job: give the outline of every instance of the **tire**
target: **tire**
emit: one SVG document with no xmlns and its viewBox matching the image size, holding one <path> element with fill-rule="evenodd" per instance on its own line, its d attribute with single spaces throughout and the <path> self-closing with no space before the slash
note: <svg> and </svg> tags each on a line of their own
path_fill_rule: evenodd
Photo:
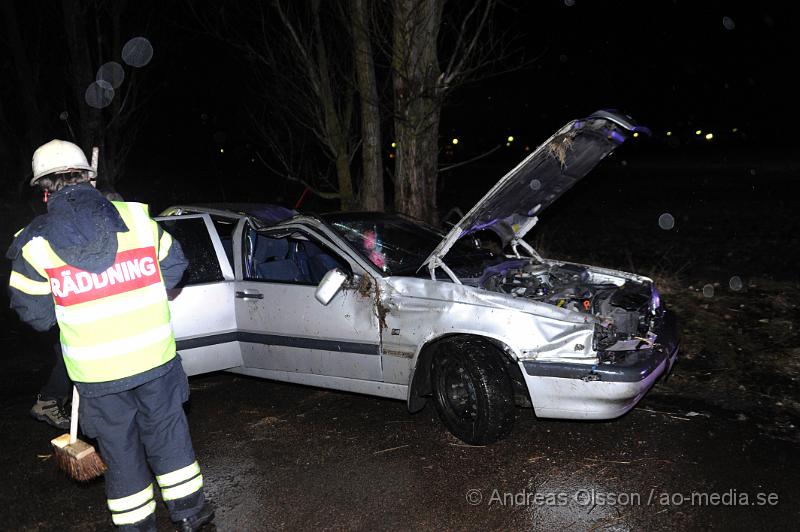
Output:
<svg viewBox="0 0 800 532">
<path fill-rule="evenodd" d="M 486 445 L 501 439 L 510 434 L 514 421 L 514 399 L 512 383 L 500 359 L 501 354 L 492 346 L 484 342 L 472 340 L 453 341 L 435 357 L 432 364 L 432 376 L 434 401 L 439 417 L 453 435 L 470 445 Z"/>
</svg>

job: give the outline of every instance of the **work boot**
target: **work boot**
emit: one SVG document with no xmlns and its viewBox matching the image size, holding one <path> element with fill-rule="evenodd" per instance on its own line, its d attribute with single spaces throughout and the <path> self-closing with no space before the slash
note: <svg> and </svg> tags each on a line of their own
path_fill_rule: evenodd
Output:
<svg viewBox="0 0 800 532">
<path fill-rule="evenodd" d="M 196 515 L 174 522 L 179 532 L 193 532 L 201 529 L 205 525 L 211 522 L 215 516 L 213 508 L 207 501 Z"/>
<path fill-rule="evenodd" d="M 44 400 L 39 393 L 37 396 L 37 401 L 30 410 L 30 415 L 35 419 L 45 422 L 54 427 L 64 430 L 70 430 L 70 416 L 58 400 L 54 399 Z"/>
</svg>

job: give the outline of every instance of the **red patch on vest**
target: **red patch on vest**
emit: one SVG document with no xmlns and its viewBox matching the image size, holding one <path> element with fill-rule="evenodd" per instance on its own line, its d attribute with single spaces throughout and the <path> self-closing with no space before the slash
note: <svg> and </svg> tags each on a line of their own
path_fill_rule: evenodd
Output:
<svg viewBox="0 0 800 532">
<path fill-rule="evenodd" d="M 128 292 L 161 282 L 154 247 L 146 247 L 121 252 L 117 254 L 114 265 L 100 274 L 88 272 L 70 265 L 54 268 L 46 269 L 50 280 L 51 288 L 56 304 L 62 306 L 69 306 Z"/>
</svg>

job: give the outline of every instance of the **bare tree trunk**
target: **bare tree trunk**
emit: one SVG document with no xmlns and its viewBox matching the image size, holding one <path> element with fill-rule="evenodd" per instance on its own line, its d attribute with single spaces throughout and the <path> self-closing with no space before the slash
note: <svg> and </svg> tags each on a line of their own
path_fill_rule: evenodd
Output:
<svg viewBox="0 0 800 532">
<path fill-rule="evenodd" d="M 24 129 L 16 140 L 19 153 L 24 153 L 23 160 L 31 155 L 33 150 L 44 141 L 42 137 L 42 119 L 36 99 L 35 82 L 33 71 L 21 36 L 17 17 L 13 2 L 0 2 L 0 10 L 5 28 L 6 43 L 11 52 L 11 57 L 16 74 L 18 91 L 21 101 L 21 109 L 24 122 Z"/>
<path fill-rule="evenodd" d="M 438 221 L 436 190 L 438 150 L 438 134 L 441 104 L 438 82 L 441 74 L 437 58 L 437 40 L 443 4 L 441 0 L 393 0 L 393 58 L 396 150 L 395 169 L 395 210 L 434 224 Z"/>
<path fill-rule="evenodd" d="M 122 131 L 126 121 L 120 116 L 123 111 L 122 107 L 123 97 L 121 87 L 109 106 L 110 113 L 106 116 L 113 117 L 103 132 L 99 163 L 98 185 L 106 190 L 113 190 L 116 183 L 123 173 L 123 167 L 134 136 L 131 131 Z M 111 57 L 115 57 L 114 51 L 121 52 L 123 43 L 121 41 L 122 15 L 127 3 L 123 0 L 116 0 L 109 4 L 109 19 L 108 30 L 111 34 L 107 37 L 108 45 L 108 50 L 104 50 L 100 37 L 102 33 L 98 27 L 98 55 L 101 59 L 101 63 L 108 59 L 101 56 L 105 52 L 111 51 Z M 128 84 L 132 83 L 128 79 Z"/>
<path fill-rule="evenodd" d="M 341 209 L 345 211 L 353 210 L 355 203 L 349 157 L 350 153 L 347 131 L 337 111 L 332 88 L 328 58 L 323 40 L 319 14 L 319 0 L 312 1 L 315 31 L 317 37 L 316 46 L 316 52 L 320 84 L 319 82 L 320 97 L 324 110 L 325 124 L 329 146 L 334 156 L 337 175 Z M 344 116 L 346 120 L 349 116 L 346 111 Z"/>
<path fill-rule="evenodd" d="M 95 80 L 96 68 L 106 60 L 120 55 L 122 48 L 122 25 L 127 4 L 125 0 L 106 2 L 95 0 L 62 0 L 62 7 L 69 59 L 70 84 L 73 98 L 72 108 L 77 110 L 76 142 L 89 154 L 94 146 L 100 146 L 98 184 L 104 188 L 113 190 L 114 186 L 123 175 L 126 160 L 138 131 L 141 113 L 137 104 L 140 83 L 133 80 L 134 72 L 130 71 L 129 78 L 117 88 L 114 97 L 105 109 L 92 108 L 85 102 L 85 91 Z"/>
<path fill-rule="evenodd" d="M 84 102 L 84 95 L 87 88 L 94 80 L 94 74 L 87 41 L 87 34 L 85 26 L 86 9 L 83 3 L 70 0 L 62 0 L 62 8 L 64 19 L 64 25 L 67 38 L 67 44 L 70 56 L 70 70 L 72 78 L 73 97 L 78 110 L 79 120 L 76 143 L 80 145 L 83 150 L 90 153 L 92 147 L 97 141 L 97 134 L 101 126 L 101 117 L 99 111 L 91 108 Z"/>
<path fill-rule="evenodd" d="M 351 9 L 352 28 L 357 79 L 360 101 L 360 107 L 362 143 L 362 176 L 360 194 L 360 208 L 370 211 L 384 211 L 385 206 L 384 201 L 383 170 L 381 152 L 380 113 L 373 55 L 368 26 L 368 8 L 366 0 L 352 0 Z"/>
</svg>

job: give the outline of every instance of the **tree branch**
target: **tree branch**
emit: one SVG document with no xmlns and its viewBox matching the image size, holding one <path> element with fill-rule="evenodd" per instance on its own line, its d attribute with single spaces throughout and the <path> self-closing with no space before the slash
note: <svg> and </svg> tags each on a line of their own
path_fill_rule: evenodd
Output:
<svg viewBox="0 0 800 532">
<path fill-rule="evenodd" d="M 290 174 L 278 171 L 269 164 L 257 150 L 256 155 L 261 163 L 269 170 L 280 177 L 289 181 L 301 184 L 307 188 L 313 194 L 324 199 L 339 199 L 341 195 L 337 192 L 326 192 L 319 189 L 310 184 L 308 181 Z"/>
<path fill-rule="evenodd" d="M 441 173 L 463 166 L 469 164 L 486 157 L 500 149 L 501 145 L 498 145 L 483 153 L 469 159 L 450 165 L 439 168 L 438 172 Z"/>
</svg>

